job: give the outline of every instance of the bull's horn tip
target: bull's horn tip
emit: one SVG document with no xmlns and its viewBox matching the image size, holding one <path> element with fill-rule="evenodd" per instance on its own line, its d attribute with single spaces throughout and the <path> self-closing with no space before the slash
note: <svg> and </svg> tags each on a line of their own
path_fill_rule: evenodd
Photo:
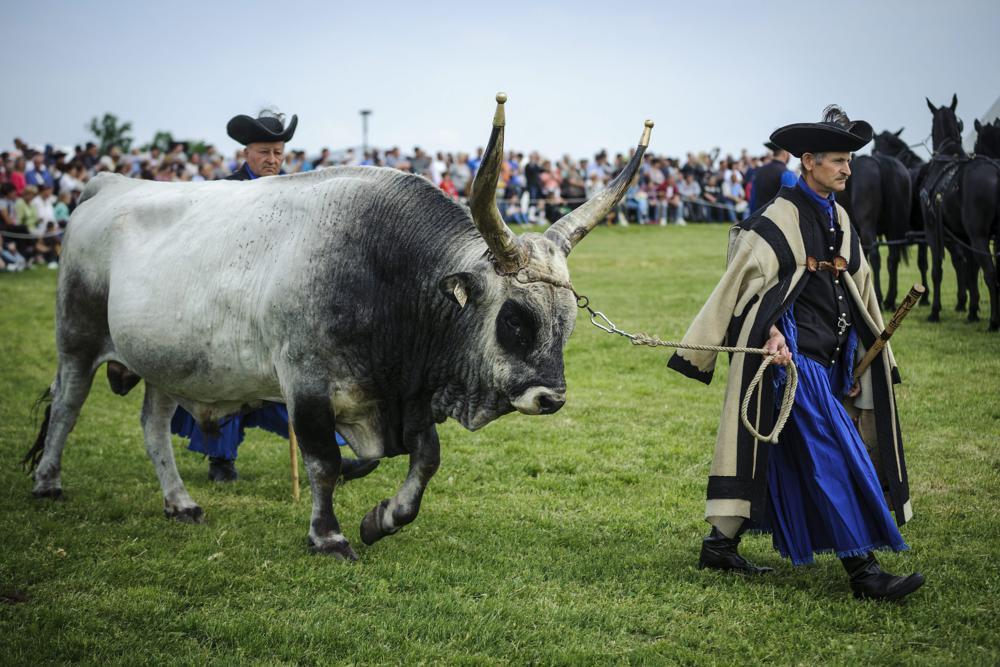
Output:
<svg viewBox="0 0 1000 667">
<path fill-rule="evenodd" d="M 652 128 L 654 124 L 652 120 L 648 119 L 644 123 L 644 127 L 641 138 L 639 144 L 644 147 L 648 147 Z"/>
<path fill-rule="evenodd" d="M 498 92 L 495 99 L 498 104 L 504 104 L 507 100 L 507 94 L 503 92 Z"/>
</svg>

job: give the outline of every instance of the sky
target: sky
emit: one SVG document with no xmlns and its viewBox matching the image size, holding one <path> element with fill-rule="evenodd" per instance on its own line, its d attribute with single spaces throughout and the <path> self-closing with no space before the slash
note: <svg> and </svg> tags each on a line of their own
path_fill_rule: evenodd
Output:
<svg viewBox="0 0 1000 667">
<path fill-rule="evenodd" d="M 1000 97 L 1000 3 L 995 0 L 825 2 L 730 0 L 632 3 L 624 1 L 380 2 L 90 1 L 36 0 L 7 4 L 2 31 L 7 55 L 0 115 L 0 148 L 8 149 L 16 135 L 30 144 L 68 146 L 90 140 L 89 119 L 110 112 L 131 123 L 136 144 L 148 143 L 159 129 L 179 139 L 206 139 L 228 154 L 239 147 L 224 131 L 230 117 L 272 105 L 299 116 L 298 131 L 288 147 L 315 153 L 324 145 L 336 150 L 361 143 L 361 109 L 370 109 L 369 144 L 456 152 L 486 145 L 497 91 L 507 92 L 507 148 L 581 157 L 602 149 L 621 153 L 637 143 L 646 117 L 655 121 L 650 151 L 677 156 L 714 147 L 735 154 L 744 146 L 756 153 L 776 126 L 818 119 L 825 105 L 839 102 L 853 119 L 869 120 L 877 130 L 905 128 L 903 138 L 913 145 L 929 135 L 931 118 L 924 97 L 941 106 L 958 93 L 958 113 L 968 127 Z"/>
</svg>

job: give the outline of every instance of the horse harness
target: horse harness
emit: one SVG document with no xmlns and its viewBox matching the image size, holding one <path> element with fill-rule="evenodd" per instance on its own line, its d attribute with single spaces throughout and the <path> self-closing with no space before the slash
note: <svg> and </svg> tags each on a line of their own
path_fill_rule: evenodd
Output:
<svg viewBox="0 0 1000 667">
<path fill-rule="evenodd" d="M 919 196 L 921 204 L 929 215 L 939 244 L 942 242 L 944 233 L 948 235 L 951 240 L 971 252 L 978 253 L 976 249 L 964 242 L 946 227 L 943 220 L 943 200 L 947 197 L 958 195 L 961 181 L 959 177 L 966 167 L 976 161 L 985 161 L 1000 171 L 1000 160 L 988 156 L 962 153 L 954 154 L 946 154 L 936 153 L 928 164 L 928 172 L 920 189 Z M 937 171 L 933 168 L 938 165 L 943 165 Z"/>
</svg>

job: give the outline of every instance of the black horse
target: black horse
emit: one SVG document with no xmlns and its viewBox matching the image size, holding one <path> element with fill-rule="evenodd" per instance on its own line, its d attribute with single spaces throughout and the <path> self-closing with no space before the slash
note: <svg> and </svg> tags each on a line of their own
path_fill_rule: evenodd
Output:
<svg viewBox="0 0 1000 667">
<path fill-rule="evenodd" d="M 991 240 L 1000 248 L 1000 163 L 985 157 L 971 157 L 966 154 L 961 143 L 962 122 L 956 117 L 957 95 L 949 106 L 935 107 L 928 99 L 927 104 L 933 116 L 932 131 L 934 154 L 921 187 L 920 196 L 926 231 L 932 252 L 932 277 L 934 290 L 929 321 L 939 321 L 941 307 L 940 298 L 941 266 L 945 241 L 950 241 L 964 257 L 967 269 L 963 272 L 970 292 L 968 320 L 978 321 L 978 269 L 982 270 L 989 295 L 991 308 L 989 331 L 1000 331 L 1000 315 L 996 263 L 990 245 Z"/>
<path fill-rule="evenodd" d="M 910 224 L 911 204 L 911 184 L 909 172 L 904 164 L 897 158 L 877 151 L 869 156 L 858 156 L 851 163 L 851 174 L 844 192 L 837 196 L 838 201 L 844 206 L 856 228 L 872 269 L 876 298 L 887 309 L 895 309 L 896 305 L 898 267 L 900 259 L 905 256 Z M 883 238 L 889 246 L 888 263 L 889 285 L 883 301 L 880 277 L 881 260 L 879 242 Z"/>
<path fill-rule="evenodd" d="M 900 161 L 906 168 L 909 175 L 911 195 L 908 208 L 909 212 L 907 239 L 917 246 L 917 261 L 922 285 L 927 285 L 928 257 L 928 248 L 924 235 L 924 221 L 918 196 L 928 165 L 901 137 L 904 127 L 896 132 L 884 131 L 875 136 L 873 154 L 891 156 Z M 929 295 L 926 290 L 919 301 L 921 305 L 929 305 Z M 890 283 L 894 280 L 894 272 L 890 267 Z M 905 245 L 902 258 L 906 260 Z M 960 309 L 964 310 L 965 306 L 963 301 Z"/>
<path fill-rule="evenodd" d="M 974 126 L 977 132 L 977 138 L 975 143 L 974 152 L 977 157 L 984 157 L 996 160 L 1000 158 L 1000 117 L 991 123 L 984 125 L 978 120 L 974 121 Z"/>
</svg>

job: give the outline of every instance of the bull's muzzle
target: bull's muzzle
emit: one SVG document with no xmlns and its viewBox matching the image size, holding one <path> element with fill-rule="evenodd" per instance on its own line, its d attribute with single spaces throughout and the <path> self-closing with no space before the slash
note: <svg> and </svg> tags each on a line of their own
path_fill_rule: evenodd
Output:
<svg viewBox="0 0 1000 667">
<path fill-rule="evenodd" d="M 532 415 L 556 413 L 565 403 L 565 391 L 556 391 L 546 387 L 537 386 L 529 388 L 512 401 L 511 403 L 520 413 Z"/>
</svg>

